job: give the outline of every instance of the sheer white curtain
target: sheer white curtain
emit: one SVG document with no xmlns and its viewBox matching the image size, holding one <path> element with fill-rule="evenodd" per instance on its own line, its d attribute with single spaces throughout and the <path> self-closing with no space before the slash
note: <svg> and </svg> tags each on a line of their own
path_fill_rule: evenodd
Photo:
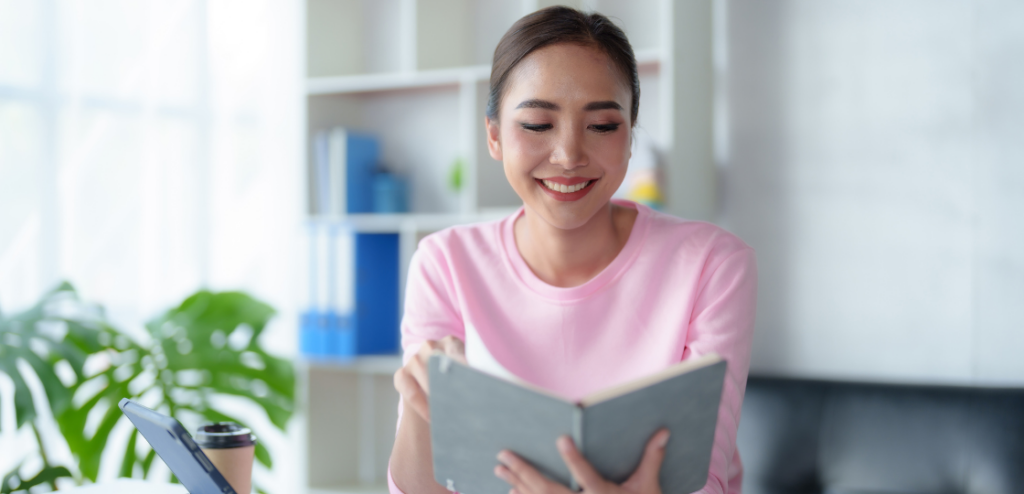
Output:
<svg viewBox="0 0 1024 494">
<path fill-rule="evenodd" d="M 143 322 L 200 287 L 246 290 L 274 305 L 281 313 L 269 335 L 285 353 L 294 348 L 294 309 L 299 265 L 295 246 L 302 216 L 302 5 L 296 0 L 0 0 L 0 311 L 12 313 L 30 305 L 60 280 L 70 280 L 86 298 L 103 304 L 120 328 L 137 331 Z"/>
</svg>

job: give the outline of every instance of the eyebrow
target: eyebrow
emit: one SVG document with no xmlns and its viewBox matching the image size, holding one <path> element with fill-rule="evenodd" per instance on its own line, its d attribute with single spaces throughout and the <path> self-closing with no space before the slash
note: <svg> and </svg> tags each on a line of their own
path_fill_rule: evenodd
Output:
<svg viewBox="0 0 1024 494">
<path fill-rule="evenodd" d="M 606 110 L 607 109 L 618 110 L 622 110 L 622 106 L 614 101 L 598 101 L 589 103 L 584 107 L 584 111 Z"/>
<path fill-rule="evenodd" d="M 560 109 L 558 105 L 552 102 L 538 99 L 528 99 L 519 104 L 515 109 L 532 108 L 536 108 L 556 111 Z M 617 110 L 622 110 L 622 107 L 616 101 L 598 101 L 589 103 L 583 107 L 583 111 L 589 111 L 604 110 L 608 109 Z"/>
<path fill-rule="evenodd" d="M 537 108 L 551 110 L 558 110 L 561 108 L 554 103 L 548 101 L 537 99 L 528 99 L 520 103 L 515 109 L 528 108 Z"/>
</svg>

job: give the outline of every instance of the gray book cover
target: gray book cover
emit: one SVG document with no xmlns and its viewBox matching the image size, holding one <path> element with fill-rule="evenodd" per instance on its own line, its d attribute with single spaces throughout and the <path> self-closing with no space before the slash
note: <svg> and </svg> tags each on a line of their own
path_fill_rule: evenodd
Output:
<svg viewBox="0 0 1024 494">
<path fill-rule="evenodd" d="M 442 355 L 434 355 L 429 361 L 431 438 L 435 480 L 441 485 L 464 494 L 505 494 L 510 486 L 493 474 L 498 454 L 503 448 L 515 452 L 551 479 L 578 490 L 555 445 L 556 439 L 562 435 L 570 435 L 584 455 L 607 480 L 622 483 L 638 466 L 647 442 L 658 429 L 666 426 L 671 433 L 660 475 L 661 491 L 667 493 L 688 493 L 701 489 L 706 483 L 726 366 L 726 362 L 716 355 L 709 355 L 677 364 L 659 373 L 596 393 L 574 403 L 528 384 L 512 382 L 469 367 Z"/>
</svg>

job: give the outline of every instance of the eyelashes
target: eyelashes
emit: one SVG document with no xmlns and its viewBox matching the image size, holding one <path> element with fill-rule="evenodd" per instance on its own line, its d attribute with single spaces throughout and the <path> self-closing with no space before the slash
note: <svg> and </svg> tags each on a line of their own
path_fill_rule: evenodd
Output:
<svg viewBox="0 0 1024 494">
<path fill-rule="evenodd" d="M 591 125 L 587 128 L 601 134 L 610 133 L 615 131 L 622 125 L 618 123 L 609 123 L 607 124 L 597 124 Z M 553 129 L 553 124 L 540 124 L 520 123 L 520 126 L 525 130 L 538 133 Z"/>
<path fill-rule="evenodd" d="M 550 124 L 536 124 L 520 123 L 521 127 L 526 130 L 534 132 L 543 132 L 554 127 Z"/>
</svg>

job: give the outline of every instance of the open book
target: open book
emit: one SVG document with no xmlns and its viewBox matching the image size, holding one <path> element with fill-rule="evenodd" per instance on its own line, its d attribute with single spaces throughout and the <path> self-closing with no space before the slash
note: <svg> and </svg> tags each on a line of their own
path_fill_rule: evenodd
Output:
<svg viewBox="0 0 1024 494">
<path fill-rule="evenodd" d="M 600 391 L 574 403 L 535 387 L 502 379 L 461 364 L 443 355 L 432 355 L 429 364 L 431 437 L 435 480 L 447 489 L 467 494 L 507 493 L 510 487 L 493 473 L 499 451 L 508 449 L 528 461 L 543 474 L 573 489 L 578 490 L 556 447 L 556 438 L 569 434 L 581 452 L 607 480 L 622 483 L 636 470 L 648 441 L 659 428 L 666 427 L 671 433 L 660 475 L 661 491 L 667 493 L 687 493 L 698 490 L 706 484 L 726 364 L 719 356 L 713 354 L 682 362 L 651 376 Z"/>
</svg>

